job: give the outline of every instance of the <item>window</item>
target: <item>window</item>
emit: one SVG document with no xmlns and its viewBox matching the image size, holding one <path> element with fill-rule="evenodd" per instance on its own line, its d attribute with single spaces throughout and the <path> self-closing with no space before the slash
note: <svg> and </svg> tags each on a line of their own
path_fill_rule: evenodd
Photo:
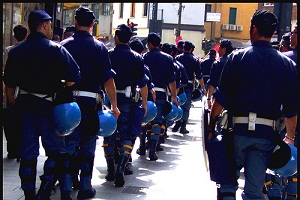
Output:
<svg viewBox="0 0 300 200">
<path fill-rule="evenodd" d="M 274 6 L 274 3 L 264 3 L 264 6 Z"/>
<path fill-rule="evenodd" d="M 237 8 L 230 8 L 229 17 L 229 24 L 231 24 L 235 25 L 236 24 L 236 20 Z"/>
<path fill-rule="evenodd" d="M 205 14 L 204 18 L 206 22 L 206 20 L 207 12 L 211 12 L 212 10 L 212 5 L 210 4 L 205 4 Z"/>
<path fill-rule="evenodd" d="M 143 16 L 147 16 L 148 14 L 148 3 L 144 3 L 144 5 Z"/>
<path fill-rule="evenodd" d="M 94 16 L 96 17 L 97 20 L 99 17 L 99 4 L 92 4 L 92 8 L 90 9 L 94 12 Z"/>
<path fill-rule="evenodd" d="M 108 16 L 110 15 L 110 3 L 103 3 L 103 15 Z"/>
<path fill-rule="evenodd" d="M 132 3 L 131 6 L 131 13 L 130 17 L 135 17 L 135 3 Z"/>
<path fill-rule="evenodd" d="M 120 9 L 119 18 L 123 18 L 124 4 L 125 3 L 120 3 Z"/>
</svg>

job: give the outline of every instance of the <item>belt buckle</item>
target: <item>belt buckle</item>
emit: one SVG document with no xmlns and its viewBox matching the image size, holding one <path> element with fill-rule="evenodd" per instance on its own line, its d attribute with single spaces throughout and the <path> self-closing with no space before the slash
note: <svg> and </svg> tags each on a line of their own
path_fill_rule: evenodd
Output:
<svg viewBox="0 0 300 200">
<path fill-rule="evenodd" d="M 248 130 L 254 131 L 255 129 L 255 122 L 257 117 L 257 113 L 250 112 L 248 118 Z"/>
<path fill-rule="evenodd" d="M 73 96 L 78 97 L 79 96 L 79 92 L 80 91 L 76 90 L 74 91 L 73 92 Z"/>
</svg>

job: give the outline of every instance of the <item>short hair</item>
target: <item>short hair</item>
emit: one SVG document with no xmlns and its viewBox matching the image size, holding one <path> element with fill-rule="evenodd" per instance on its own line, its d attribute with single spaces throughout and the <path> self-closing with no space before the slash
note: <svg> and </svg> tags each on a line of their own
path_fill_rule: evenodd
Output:
<svg viewBox="0 0 300 200">
<path fill-rule="evenodd" d="M 231 41 L 228 39 L 222 39 L 220 43 L 220 47 L 222 48 L 226 48 L 226 52 L 224 53 L 227 55 L 231 53 L 234 49 L 234 48 Z"/>
<path fill-rule="evenodd" d="M 144 52 L 143 51 L 145 48 L 143 44 L 140 39 L 136 38 L 133 38 L 129 43 L 130 48 L 138 53 Z"/>
<path fill-rule="evenodd" d="M 259 35 L 267 38 L 271 38 L 277 28 L 278 22 L 276 15 L 266 10 L 257 10 L 253 15 L 251 19 L 251 26 L 253 26 L 257 27 L 258 33 Z"/>
<path fill-rule="evenodd" d="M 148 34 L 148 43 L 152 43 L 153 46 L 158 47 L 159 47 L 160 43 L 161 43 L 161 39 L 159 35 L 157 33 L 153 32 L 152 32 Z"/>
<path fill-rule="evenodd" d="M 118 30 L 116 30 L 115 33 L 116 36 L 118 36 L 120 42 L 124 43 L 128 43 L 131 37 L 131 33 L 130 35 L 129 33 Z"/>
<path fill-rule="evenodd" d="M 25 39 L 28 32 L 28 30 L 26 26 L 22 25 L 17 25 L 13 28 L 14 36 L 15 37 L 17 41 L 21 41 Z"/>
<path fill-rule="evenodd" d="M 173 53 L 172 52 L 172 48 L 171 44 L 167 43 L 165 43 L 161 46 L 161 50 L 166 53 L 169 54 Z"/>
<path fill-rule="evenodd" d="M 56 34 L 54 34 L 52 38 L 53 41 L 60 41 L 60 36 Z"/>
<path fill-rule="evenodd" d="M 76 19 L 79 26 L 89 27 L 94 21 L 95 17 L 92 10 L 89 9 L 84 7 L 81 7 L 77 9 L 75 13 L 75 19 Z"/>
<path fill-rule="evenodd" d="M 184 41 L 183 40 L 179 40 L 177 44 L 177 48 L 183 49 L 184 43 Z"/>
</svg>

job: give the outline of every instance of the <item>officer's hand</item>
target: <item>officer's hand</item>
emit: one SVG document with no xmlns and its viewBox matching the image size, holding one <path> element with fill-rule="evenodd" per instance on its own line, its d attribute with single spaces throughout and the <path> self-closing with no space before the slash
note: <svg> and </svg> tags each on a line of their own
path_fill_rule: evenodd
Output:
<svg viewBox="0 0 300 200">
<path fill-rule="evenodd" d="M 211 100 L 207 100 L 208 109 L 211 110 L 212 105 Z"/>
<path fill-rule="evenodd" d="M 205 88 L 203 88 L 202 91 L 205 96 L 207 96 L 207 92 Z"/>
<path fill-rule="evenodd" d="M 117 120 L 120 114 L 121 114 L 118 108 L 119 107 L 111 107 L 111 111 L 112 113 L 116 118 Z"/>
<path fill-rule="evenodd" d="M 172 96 L 172 103 L 177 107 L 178 107 L 178 103 L 177 96 L 173 97 L 175 96 Z"/>
<path fill-rule="evenodd" d="M 149 91 L 152 93 L 154 103 L 156 100 L 156 93 L 154 89 L 153 88 Z"/>
<path fill-rule="evenodd" d="M 145 111 L 144 114 L 144 118 L 147 114 L 147 101 L 144 105 L 144 102 L 142 105 L 142 109 L 143 107 Z"/>
<path fill-rule="evenodd" d="M 282 140 L 286 143 L 288 143 L 294 146 L 294 140 L 291 140 L 286 137 Z"/>
</svg>

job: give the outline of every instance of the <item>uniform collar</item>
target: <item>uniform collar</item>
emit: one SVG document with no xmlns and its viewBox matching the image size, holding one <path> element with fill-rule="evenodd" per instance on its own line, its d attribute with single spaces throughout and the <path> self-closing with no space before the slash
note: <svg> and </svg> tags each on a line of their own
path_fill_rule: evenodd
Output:
<svg viewBox="0 0 300 200">
<path fill-rule="evenodd" d="M 115 48 L 118 49 L 130 49 L 129 45 L 122 44 L 118 44 L 118 46 L 117 44 Z"/>
<path fill-rule="evenodd" d="M 254 46 L 267 46 L 272 47 L 272 44 L 270 42 L 262 40 L 259 40 L 255 42 L 251 45 Z"/>
<path fill-rule="evenodd" d="M 38 31 L 34 32 L 31 32 L 27 39 L 43 38 L 44 38 L 48 39 L 45 34 L 44 34 L 40 32 L 36 32 Z"/>
<path fill-rule="evenodd" d="M 75 31 L 74 35 L 72 36 L 91 36 L 92 38 L 92 36 L 89 32 L 80 30 L 79 31 Z"/>
<path fill-rule="evenodd" d="M 154 48 L 150 51 L 152 52 L 156 52 L 161 50 L 158 48 Z"/>
</svg>

